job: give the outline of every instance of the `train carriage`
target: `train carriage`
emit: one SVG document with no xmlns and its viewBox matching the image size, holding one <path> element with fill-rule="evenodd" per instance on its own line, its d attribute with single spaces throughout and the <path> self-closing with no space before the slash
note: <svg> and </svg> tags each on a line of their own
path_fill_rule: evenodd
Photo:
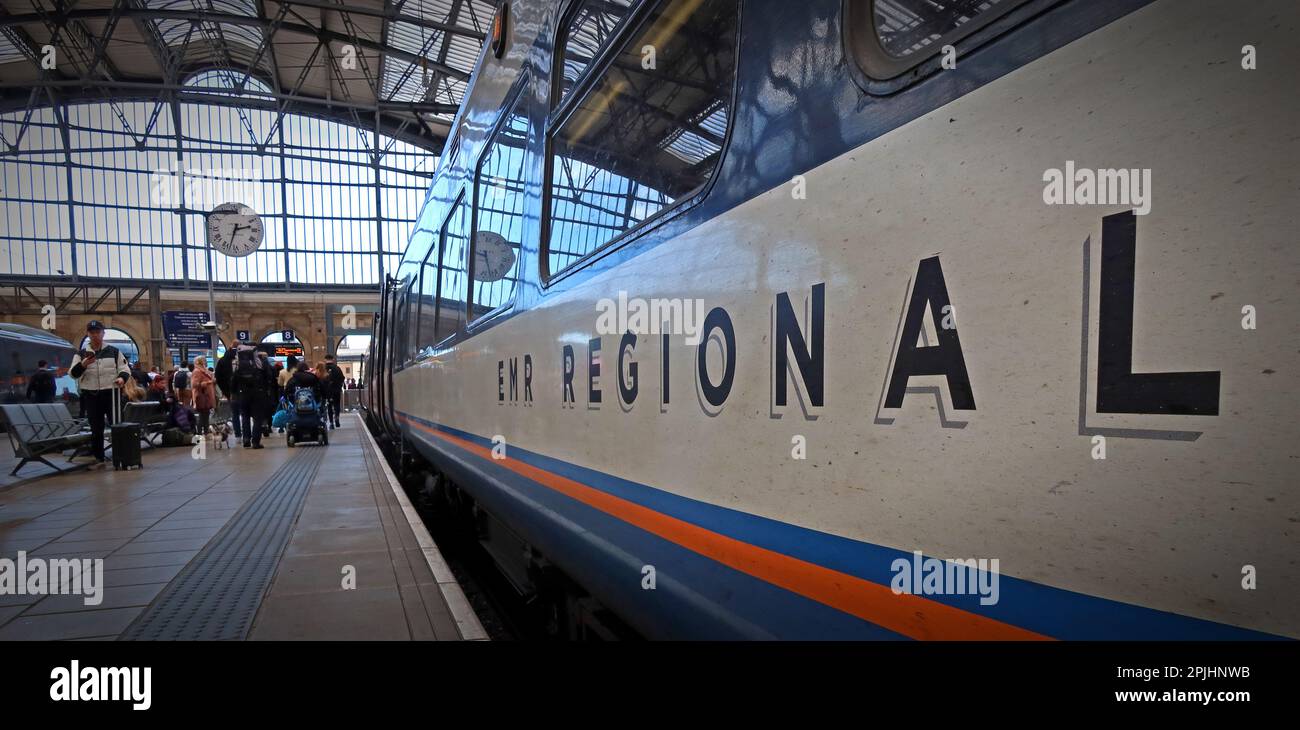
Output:
<svg viewBox="0 0 1300 730">
<path fill-rule="evenodd" d="M 1297 214 L 1299 11 L 1291 1 L 1142 0 L 571 0 L 503 3 L 400 267 L 386 284 L 367 363 L 370 424 L 391 442 L 408 476 L 423 474 L 472 515 L 482 540 L 516 589 L 551 603 L 559 624 L 593 630 L 607 612 L 642 636 L 676 638 L 1047 639 L 1244 639 L 1299 636 L 1296 381 Z"/>
</svg>

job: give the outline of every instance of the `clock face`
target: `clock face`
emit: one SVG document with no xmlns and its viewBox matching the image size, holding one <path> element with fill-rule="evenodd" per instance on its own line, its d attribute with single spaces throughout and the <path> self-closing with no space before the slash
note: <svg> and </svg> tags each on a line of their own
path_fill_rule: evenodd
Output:
<svg viewBox="0 0 1300 730">
<path fill-rule="evenodd" d="M 506 239 L 497 233 L 489 231 L 479 231 L 475 238 L 474 280 L 482 282 L 490 282 L 500 280 L 506 276 L 515 263 L 516 257 L 514 250 Z"/>
<path fill-rule="evenodd" d="M 248 206 L 234 203 L 225 203 L 215 208 L 207 217 L 207 230 L 208 240 L 214 249 L 228 256 L 237 257 L 247 256 L 259 248 L 263 240 L 264 230 L 260 216 Z"/>
</svg>

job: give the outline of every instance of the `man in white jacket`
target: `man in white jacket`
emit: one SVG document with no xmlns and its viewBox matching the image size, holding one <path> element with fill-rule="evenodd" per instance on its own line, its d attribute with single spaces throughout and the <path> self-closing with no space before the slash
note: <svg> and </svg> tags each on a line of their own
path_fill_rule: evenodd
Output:
<svg viewBox="0 0 1300 730">
<path fill-rule="evenodd" d="M 92 452 L 97 462 L 102 464 L 105 460 L 104 434 L 106 417 L 112 409 L 112 393 L 114 389 L 122 386 L 131 375 L 129 365 L 124 355 L 114 346 L 104 344 L 105 327 L 97 320 L 91 320 L 86 327 L 89 340 L 88 348 L 74 355 L 69 374 L 78 381 L 78 387 L 92 433 L 91 444 Z"/>
</svg>

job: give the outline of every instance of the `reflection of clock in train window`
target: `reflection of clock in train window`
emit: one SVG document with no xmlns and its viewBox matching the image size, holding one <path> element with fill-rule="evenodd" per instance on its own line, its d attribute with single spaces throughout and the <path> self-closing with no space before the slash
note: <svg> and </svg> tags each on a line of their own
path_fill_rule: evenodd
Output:
<svg viewBox="0 0 1300 730">
<path fill-rule="evenodd" d="M 475 238 L 474 280 L 481 282 L 499 281 L 506 276 L 515 263 L 516 256 L 509 242 L 500 234 L 490 231 L 479 231 Z"/>
<path fill-rule="evenodd" d="M 247 256 L 257 250 L 263 241 L 264 229 L 260 216 L 248 206 L 236 203 L 225 203 L 214 208 L 207 218 L 207 234 L 209 242 L 214 249 L 228 256 L 237 257 Z"/>
</svg>

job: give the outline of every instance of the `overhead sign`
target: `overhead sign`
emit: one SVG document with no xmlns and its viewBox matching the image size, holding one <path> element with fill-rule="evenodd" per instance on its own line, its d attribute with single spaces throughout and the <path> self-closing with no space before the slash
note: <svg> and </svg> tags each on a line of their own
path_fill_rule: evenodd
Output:
<svg viewBox="0 0 1300 730">
<path fill-rule="evenodd" d="M 295 332 L 291 329 L 287 329 L 282 331 L 282 339 L 287 343 L 296 341 Z"/>
<path fill-rule="evenodd" d="M 211 333 L 204 331 L 201 326 L 208 321 L 209 316 L 207 312 L 173 311 L 163 311 L 162 318 L 164 337 L 169 347 L 185 347 L 203 349 L 211 349 L 212 345 Z"/>
<path fill-rule="evenodd" d="M 237 341 L 242 342 L 249 342 L 251 339 L 251 334 L 249 330 L 236 330 L 236 337 Z"/>
</svg>

